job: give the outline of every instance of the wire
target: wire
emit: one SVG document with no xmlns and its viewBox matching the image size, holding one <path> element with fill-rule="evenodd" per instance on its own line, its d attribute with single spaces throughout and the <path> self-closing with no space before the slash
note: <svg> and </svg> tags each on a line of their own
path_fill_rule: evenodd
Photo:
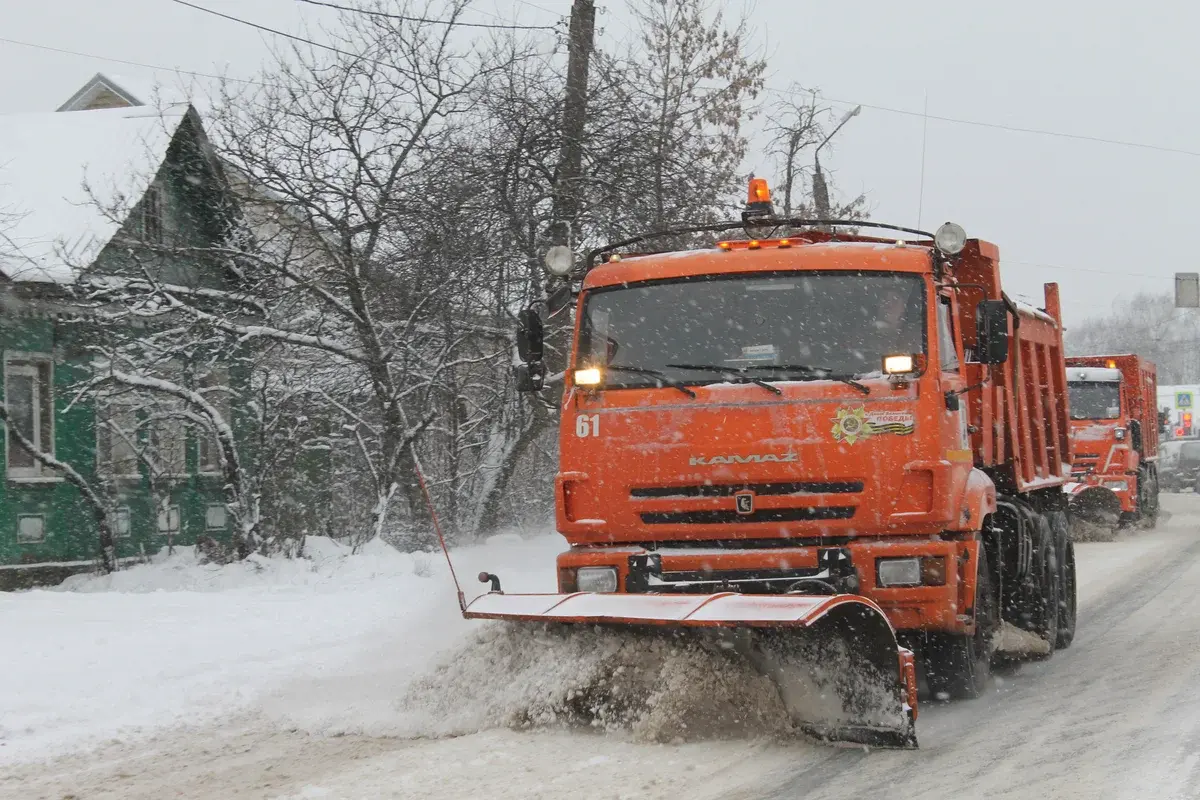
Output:
<svg viewBox="0 0 1200 800">
<path fill-rule="evenodd" d="M 0 42 L 62 54 L 121 64 L 158 71 L 172 72 L 184 75 L 262 86 L 272 86 L 263 82 L 234 78 L 208 73 L 192 71 L 117 58 L 103 56 L 61 48 L 0 37 Z"/>
<path fill-rule="evenodd" d="M 1032 128 L 931 114 L 903 109 L 866 103 L 822 97 L 826 102 L 843 106 L 858 106 L 888 113 L 914 117 L 920 117 L 943 122 L 1060 138 L 1129 147 L 1190 156 L 1200 157 L 1200 152 L 1158 145 L 1079 134 L 1068 133 L 1046 129 Z M 766 91 L 782 95 L 791 95 L 806 94 L 796 90 L 765 87 Z"/>
<path fill-rule="evenodd" d="M 1080 267 L 1075 267 L 1053 264 L 1001 258 L 1002 263 L 1015 264 L 1054 270 L 1092 273 L 1126 277 L 1132 277 L 1171 280 L 1174 276 L 1155 275 L 1151 274 Z"/>
<path fill-rule="evenodd" d="M 319 43 L 312 40 L 230 15 L 183 0 L 170 0 L 173 2 L 205 13 L 282 37 L 294 41 L 302 43 L 352 58 L 358 59 L 381 66 L 389 66 L 382 62 L 369 58 L 325 44 Z"/>
<path fill-rule="evenodd" d="M 527 25 L 511 23 L 477 23 L 409 16 L 367 9 L 354 8 L 320 0 L 297 0 L 297 2 L 348 12 L 389 19 L 428 24 L 453 25 L 460 27 L 513 30 L 533 30 L 558 31 L 558 26 L 538 25 Z"/>
</svg>

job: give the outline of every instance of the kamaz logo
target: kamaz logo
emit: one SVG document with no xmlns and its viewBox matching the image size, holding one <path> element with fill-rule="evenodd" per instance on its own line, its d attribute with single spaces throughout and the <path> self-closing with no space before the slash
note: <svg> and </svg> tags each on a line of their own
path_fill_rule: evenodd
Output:
<svg viewBox="0 0 1200 800">
<path fill-rule="evenodd" d="M 785 454 L 768 454 L 734 455 L 707 457 L 690 457 L 689 466 L 700 466 L 761 463 L 792 463 L 798 461 L 798 455 L 793 453 Z"/>
</svg>

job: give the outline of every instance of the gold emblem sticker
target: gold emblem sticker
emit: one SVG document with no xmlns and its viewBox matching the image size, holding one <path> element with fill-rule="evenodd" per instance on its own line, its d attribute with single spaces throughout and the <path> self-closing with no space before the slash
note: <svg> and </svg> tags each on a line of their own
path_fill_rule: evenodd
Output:
<svg viewBox="0 0 1200 800">
<path fill-rule="evenodd" d="M 869 438 L 876 435 L 911 435 L 915 430 L 915 417 L 911 411 L 877 411 L 867 412 L 864 405 L 856 408 L 844 407 L 838 409 L 833 422 L 832 432 L 834 440 L 852 445 L 861 439 Z"/>
</svg>

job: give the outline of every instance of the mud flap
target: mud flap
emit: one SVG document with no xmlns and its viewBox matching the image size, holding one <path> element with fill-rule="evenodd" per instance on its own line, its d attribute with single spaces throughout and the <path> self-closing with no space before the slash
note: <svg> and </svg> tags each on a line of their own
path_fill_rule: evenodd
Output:
<svg viewBox="0 0 1200 800">
<path fill-rule="evenodd" d="M 725 649 L 733 649 L 776 686 L 795 727 L 826 742 L 850 742 L 879 747 L 916 748 L 917 687 L 912 653 L 898 645 L 895 633 L 883 612 L 870 600 L 860 596 L 750 595 L 727 593 L 708 595 L 607 594 L 505 594 L 494 592 L 477 597 L 463 612 L 465 618 L 691 629 Z"/>
</svg>

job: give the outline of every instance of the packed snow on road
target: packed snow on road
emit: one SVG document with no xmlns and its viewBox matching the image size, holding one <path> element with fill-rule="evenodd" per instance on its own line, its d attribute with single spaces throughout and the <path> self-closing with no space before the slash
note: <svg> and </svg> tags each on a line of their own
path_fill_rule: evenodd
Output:
<svg viewBox="0 0 1200 800">
<path fill-rule="evenodd" d="M 1195 647 L 1200 625 L 1189 604 L 1200 586 L 1200 497 L 1167 497 L 1171 517 L 1158 530 L 1079 546 L 1081 626 L 1076 646 L 1050 661 L 1004 670 L 980 701 L 923 705 L 916 753 L 823 747 L 789 733 L 776 696 L 753 672 L 715 654 L 663 646 L 631 647 L 628 641 L 593 628 L 570 635 L 461 620 L 445 561 L 437 554 L 404 554 L 377 540 L 356 553 L 325 539 L 309 539 L 305 559 L 253 559 L 228 566 L 200 565 L 188 549 L 106 577 L 76 577 L 59 589 L 0 594 L 0 683 L 0 796 L 7 797 L 469 797 L 678 797 L 798 797 L 842 798 L 908 781 L 907 797 L 945 797 L 969 773 L 980 797 L 1029 797 L 1195 797 L 1200 789 L 1200 658 Z M 564 545 L 557 535 L 506 535 L 454 553 L 460 575 L 491 567 L 513 591 L 553 591 L 552 562 Z M 656 691 L 634 691 L 648 680 Z M 623 704 L 622 690 L 640 700 Z"/>
</svg>

